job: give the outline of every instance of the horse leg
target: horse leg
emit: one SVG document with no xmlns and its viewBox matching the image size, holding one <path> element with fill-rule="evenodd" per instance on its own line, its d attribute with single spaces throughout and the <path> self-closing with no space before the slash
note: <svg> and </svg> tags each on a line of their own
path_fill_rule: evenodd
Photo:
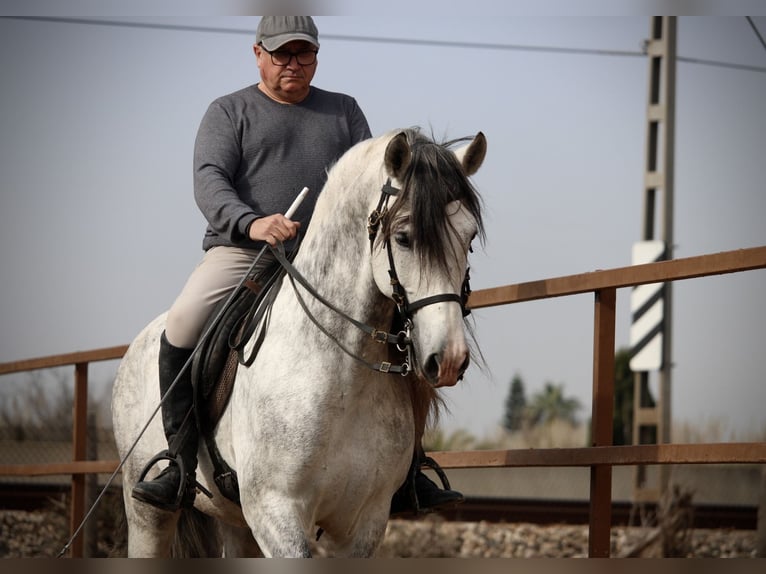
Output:
<svg viewBox="0 0 766 574">
<path fill-rule="evenodd" d="M 164 558 L 169 557 L 179 516 L 179 513 L 173 513 L 159 510 L 147 505 L 136 503 L 126 491 L 124 496 L 126 516 L 128 528 L 128 545 L 127 552 L 129 558 Z"/>
<path fill-rule="evenodd" d="M 285 557 L 308 558 L 312 556 L 310 547 L 306 535 L 306 531 L 299 518 L 299 513 L 293 510 L 294 501 L 279 498 L 267 501 L 263 495 L 257 501 L 242 499 L 242 506 L 246 521 L 250 525 L 253 536 L 257 541 L 265 557 Z"/>
<path fill-rule="evenodd" d="M 291 521 L 281 514 L 275 514 L 263 522 L 253 530 L 253 535 L 258 538 L 258 543 L 265 557 L 304 558 L 312 557 L 311 550 L 303 530 L 296 521 Z"/>
<path fill-rule="evenodd" d="M 220 531 L 224 547 L 223 557 L 227 558 L 248 557 L 263 557 L 263 553 L 260 548 L 249 529 L 220 522 Z"/>
<path fill-rule="evenodd" d="M 385 536 L 388 519 L 388 512 L 382 520 L 370 519 L 364 524 L 359 526 L 353 538 L 346 547 L 337 548 L 337 556 L 356 558 L 365 558 L 374 556 L 377 549 Z"/>
</svg>

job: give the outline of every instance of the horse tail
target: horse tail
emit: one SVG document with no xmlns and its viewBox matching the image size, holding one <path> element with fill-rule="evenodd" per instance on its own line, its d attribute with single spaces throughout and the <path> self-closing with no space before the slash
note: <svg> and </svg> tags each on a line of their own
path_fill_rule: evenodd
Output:
<svg viewBox="0 0 766 574">
<path fill-rule="evenodd" d="M 180 514 L 173 542 L 171 548 L 171 557 L 180 558 L 221 557 L 223 552 L 223 545 L 216 519 L 205 514 L 196 509 L 183 509 Z"/>
</svg>

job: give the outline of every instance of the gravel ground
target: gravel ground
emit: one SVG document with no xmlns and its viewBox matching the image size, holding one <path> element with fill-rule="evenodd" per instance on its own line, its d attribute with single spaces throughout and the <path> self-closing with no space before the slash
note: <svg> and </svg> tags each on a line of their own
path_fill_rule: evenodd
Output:
<svg viewBox="0 0 766 574">
<path fill-rule="evenodd" d="M 588 527 L 580 525 L 543 526 L 532 524 L 508 524 L 449 522 L 433 516 L 419 521 L 391 520 L 385 539 L 378 553 L 379 557 L 389 557 L 544 558 L 587 557 Z M 0 558 L 55 557 L 68 541 L 68 519 L 60 512 L 0 511 Z M 752 531 L 698 530 L 688 532 L 686 556 L 701 558 L 740 558 L 755 557 L 756 533 Z M 614 527 L 612 531 L 612 557 L 624 556 L 652 535 L 654 529 Z M 97 556 L 124 556 L 123 552 L 113 550 L 121 546 L 122 528 L 100 521 Z M 641 556 L 659 556 L 659 544 L 655 543 L 646 548 Z"/>
<path fill-rule="evenodd" d="M 588 557 L 588 525 L 562 525 L 548 526 L 519 523 L 507 524 L 451 522 L 442 521 L 437 518 L 414 522 L 410 521 L 391 521 L 379 555 L 389 557 L 539 558 Z M 690 532 L 687 556 L 703 558 L 738 558 L 755 557 L 756 533 L 752 531 L 698 530 Z M 611 556 L 616 557 L 624 556 L 649 538 L 656 531 L 648 528 L 630 528 L 614 527 L 611 536 Z M 639 555 L 644 556 L 662 556 L 659 542 L 648 547 Z"/>
</svg>

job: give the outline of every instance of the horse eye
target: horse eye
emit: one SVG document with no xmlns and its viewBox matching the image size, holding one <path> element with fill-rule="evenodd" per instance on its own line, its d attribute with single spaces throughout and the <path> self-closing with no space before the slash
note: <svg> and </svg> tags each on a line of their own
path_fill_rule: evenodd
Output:
<svg viewBox="0 0 766 574">
<path fill-rule="evenodd" d="M 410 248 L 410 239 L 408 234 L 404 232 L 399 232 L 394 235 L 394 239 L 397 244 L 402 247 L 406 248 Z"/>
</svg>

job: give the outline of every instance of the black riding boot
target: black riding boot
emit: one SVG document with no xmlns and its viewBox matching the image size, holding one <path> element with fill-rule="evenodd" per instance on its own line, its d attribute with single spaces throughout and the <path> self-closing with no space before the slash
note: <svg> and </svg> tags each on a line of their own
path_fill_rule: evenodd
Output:
<svg viewBox="0 0 766 574">
<path fill-rule="evenodd" d="M 167 467 L 152 481 L 140 481 L 133 487 L 132 494 L 133 498 L 165 510 L 175 511 L 182 507 L 189 508 L 193 505 L 196 492 L 195 470 L 197 465 L 198 431 L 193 411 L 189 416 L 189 420 L 184 426 L 184 421 L 193 404 L 193 388 L 191 380 L 191 369 L 187 367 L 170 395 L 162 405 L 162 422 L 170 450 L 158 454 L 147 466 L 146 470 L 160 459 L 172 460 Z M 160 341 L 159 366 L 159 380 L 161 395 L 163 397 L 194 350 L 175 347 L 169 343 L 163 331 Z M 184 436 L 177 438 L 183 426 Z"/>
<path fill-rule="evenodd" d="M 464 497 L 462 493 L 451 489 L 448 479 L 442 470 L 434 460 L 426 456 L 421 445 L 413 457 L 413 462 L 406 481 L 393 496 L 390 513 L 392 516 L 400 514 L 416 514 L 427 513 L 451 507 L 464 501 Z M 420 470 L 423 466 L 427 466 L 436 471 L 440 478 L 444 487 L 442 490 Z"/>
</svg>

